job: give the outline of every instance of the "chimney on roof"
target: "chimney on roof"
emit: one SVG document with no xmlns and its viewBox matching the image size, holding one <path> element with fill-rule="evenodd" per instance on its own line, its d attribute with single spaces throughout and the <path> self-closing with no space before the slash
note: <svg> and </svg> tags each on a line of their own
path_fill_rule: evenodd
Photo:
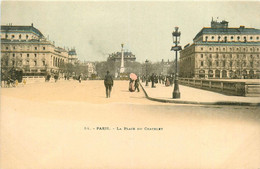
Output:
<svg viewBox="0 0 260 169">
<path fill-rule="evenodd" d="M 244 29 L 246 27 L 242 25 L 241 24 L 239 28 L 242 29 Z"/>
<path fill-rule="evenodd" d="M 33 23 L 31 23 L 32 28 L 33 27 Z"/>
</svg>

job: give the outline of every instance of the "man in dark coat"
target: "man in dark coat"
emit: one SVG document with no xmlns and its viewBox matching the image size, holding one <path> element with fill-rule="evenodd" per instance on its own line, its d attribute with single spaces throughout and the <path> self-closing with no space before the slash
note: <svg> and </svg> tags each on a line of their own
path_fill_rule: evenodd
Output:
<svg viewBox="0 0 260 169">
<path fill-rule="evenodd" d="M 111 75 L 110 76 L 109 71 L 107 71 L 107 75 L 106 75 L 104 80 L 104 84 L 106 88 L 106 97 L 109 98 L 110 96 L 113 85 L 113 79 Z"/>
<path fill-rule="evenodd" d="M 152 86 L 150 87 L 155 88 L 155 84 L 154 86 L 155 81 L 155 77 L 154 72 L 151 77 L 152 85 Z"/>
<path fill-rule="evenodd" d="M 139 79 L 138 77 L 135 81 L 135 91 L 136 89 L 139 93 L 140 90 L 139 89 Z"/>
</svg>

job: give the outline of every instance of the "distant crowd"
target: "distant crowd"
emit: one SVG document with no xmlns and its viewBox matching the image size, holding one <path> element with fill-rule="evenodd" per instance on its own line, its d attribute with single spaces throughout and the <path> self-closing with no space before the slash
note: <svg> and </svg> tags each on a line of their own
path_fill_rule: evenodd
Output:
<svg viewBox="0 0 260 169">
<path fill-rule="evenodd" d="M 174 82 L 174 74 L 165 75 L 161 75 L 163 74 L 158 75 L 154 73 L 151 75 L 146 75 L 148 76 L 142 75 L 141 78 L 142 82 L 151 82 L 151 87 L 154 88 L 156 87 L 155 84 L 162 84 L 166 86 L 172 86 Z"/>
</svg>

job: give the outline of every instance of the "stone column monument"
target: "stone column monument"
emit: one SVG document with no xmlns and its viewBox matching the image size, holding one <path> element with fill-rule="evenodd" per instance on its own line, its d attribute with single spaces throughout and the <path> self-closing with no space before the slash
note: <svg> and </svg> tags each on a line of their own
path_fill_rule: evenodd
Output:
<svg viewBox="0 0 260 169">
<path fill-rule="evenodd" d="M 121 54 L 122 54 L 121 58 L 121 62 L 120 73 L 124 73 L 125 70 L 124 65 L 124 49 L 123 48 L 124 44 L 121 44 L 122 49 L 121 50 Z"/>
</svg>

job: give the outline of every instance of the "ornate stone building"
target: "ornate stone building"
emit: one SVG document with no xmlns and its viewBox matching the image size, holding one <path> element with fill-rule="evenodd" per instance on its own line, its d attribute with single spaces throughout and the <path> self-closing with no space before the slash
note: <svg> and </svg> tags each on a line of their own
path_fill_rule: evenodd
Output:
<svg viewBox="0 0 260 169">
<path fill-rule="evenodd" d="M 106 59 L 109 61 L 121 62 L 122 53 L 121 52 L 118 52 L 114 53 L 108 55 L 110 56 Z M 133 52 L 124 52 L 124 61 L 126 62 L 130 62 L 128 61 L 133 62 L 137 59 L 136 58 L 134 54 L 131 53 Z"/>
<path fill-rule="evenodd" d="M 197 34 L 193 40 L 193 44 L 185 46 L 183 50 L 180 53 L 180 77 L 197 78 L 260 78 L 260 30 L 253 28 L 246 28 L 245 26 L 241 26 L 237 28 L 229 28 L 227 21 L 218 22 L 212 20 L 210 28 L 205 27 Z"/>
<path fill-rule="evenodd" d="M 30 26 L 14 26 L 10 24 L 8 25 L 1 25 L 1 55 L 2 67 L 9 68 L 15 67 L 13 68 L 23 71 L 24 76 L 44 76 L 48 72 L 58 72 L 62 71 L 61 68 L 64 64 L 77 58 L 75 48 L 73 51 L 65 50 L 64 48 L 56 47 L 53 42 L 47 40 L 41 32 L 32 25 Z"/>
</svg>

